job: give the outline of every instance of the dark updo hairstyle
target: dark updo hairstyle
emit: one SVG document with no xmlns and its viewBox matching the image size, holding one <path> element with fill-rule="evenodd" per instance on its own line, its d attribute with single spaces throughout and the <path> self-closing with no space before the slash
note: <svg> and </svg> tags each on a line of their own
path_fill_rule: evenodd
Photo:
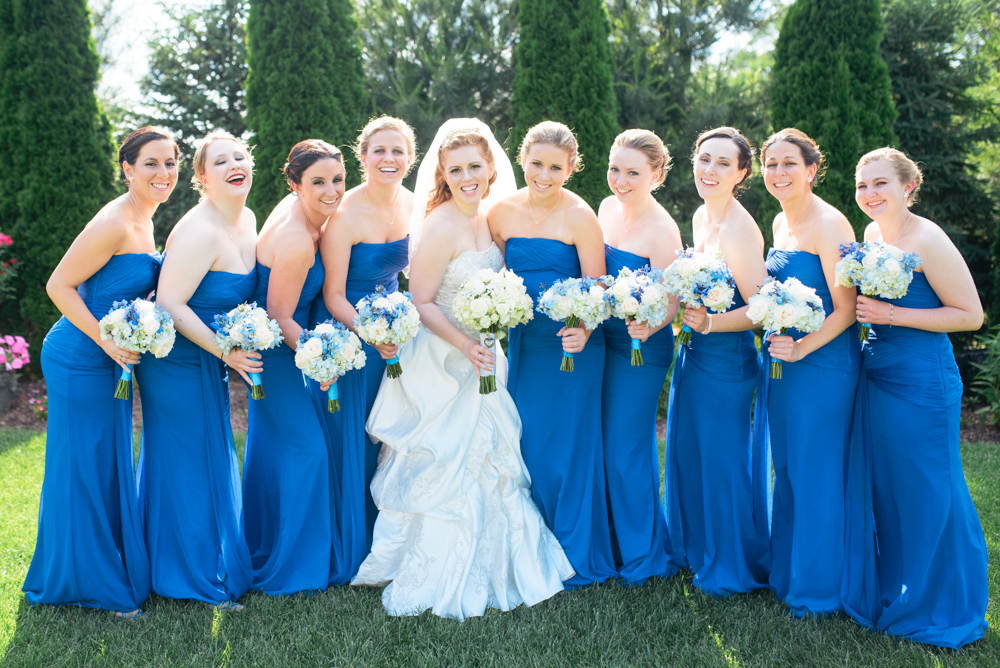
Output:
<svg viewBox="0 0 1000 668">
<path fill-rule="evenodd" d="M 815 141 L 803 132 L 795 128 L 785 128 L 773 134 L 761 145 L 761 164 L 766 160 L 766 152 L 775 143 L 784 141 L 793 144 L 798 148 L 807 167 L 817 165 L 817 171 L 815 177 L 810 183 L 810 188 L 818 184 L 825 173 L 824 157 Z"/>
<path fill-rule="evenodd" d="M 173 146 L 174 158 L 179 162 L 179 148 L 176 142 L 167 130 L 150 126 L 143 126 L 131 132 L 121 143 L 118 153 L 118 162 L 123 180 L 127 185 L 129 181 L 122 165 L 126 162 L 134 167 L 142 147 L 150 142 L 160 140 L 169 140 Z"/>
<path fill-rule="evenodd" d="M 737 129 L 727 126 L 723 126 L 703 132 L 696 140 L 692 160 L 696 158 L 700 146 L 707 140 L 715 138 L 723 138 L 732 140 L 737 146 L 739 154 L 737 168 L 746 171 L 743 178 L 734 189 L 734 195 L 738 195 L 750 186 L 748 182 L 752 174 L 754 154 L 754 148 L 751 142 Z"/>
<path fill-rule="evenodd" d="M 496 180 L 495 158 L 488 141 L 477 129 L 458 129 L 446 136 L 439 147 L 434 177 L 434 185 L 429 194 L 426 213 L 430 213 L 435 208 L 453 198 L 453 194 L 445 179 L 445 152 L 467 146 L 473 146 L 477 148 L 492 173 L 482 199 L 486 199 L 490 193 L 490 188 Z"/>
<path fill-rule="evenodd" d="M 290 190 L 292 182 L 300 186 L 305 171 L 314 164 L 325 159 L 332 159 L 343 164 L 343 157 L 340 149 L 322 140 L 314 139 L 307 139 L 298 143 L 292 148 L 282 169 L 282 173 L 286 176 Z"/>
</svg>

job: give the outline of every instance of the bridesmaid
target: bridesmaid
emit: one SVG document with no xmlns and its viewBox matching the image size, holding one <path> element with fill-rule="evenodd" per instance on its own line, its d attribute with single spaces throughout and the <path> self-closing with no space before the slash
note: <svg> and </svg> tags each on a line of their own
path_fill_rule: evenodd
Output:
<svg viewBox="0 0 1000 668">
<path fill-rule="evenodd" d="M 293 146 L 283 170 L 291 191 L 276 207 L 263 226 L 256 246 L 258 283 L 255 298 L 279 324 L 285 343 L 262 353 L 266 363 L 262 378 L 268 394 L 264 399 L 251 401 L 243 476 L 244 525 L 253 568 L 253 589 L 274 595 L 326 589 L 334 566 L 332 549 L 337 536 L 332 506 L 336 496 L 326 428 L 325 407 L 313 400 L 314 396 L 294 362 L 294 353 L 314 299 L 323 291 L 324 269 L 318 248 L 321 231 L 343 198 L 345 173 L 340 150 L 321 140 L 306 140 Z"/>
<path fill-rule="evenodd" d="M 642 584 L 649 576 L 666 577 L 675 574 L 677 567 L 669 563 L 666 521 L 660 499 L 660 476 L 656 421 L 659 397 L 672 361 L 674 348 L 673 333 L 670 326 L 677 309 L 677 301 L 672 298 L 670 311 L 664 322 L 654 328 L 643 322 L 628 322 L 615 318 L 604 323 L 607 351 L 604 370 L 602 411 L 604 456 L 613 529 L 613 545 L 619 577 L 630 584 Z M 619 134 L 611 148 L 607 181 L 614 195 L 602 201 L 598 217 L 604 235 L 607 272 L 615 277 L 622 267 L 637 269 L 646 265 L 663 269 L 671 263 L 682 246 L 679 230 L 669 213 L 651 195 L 663 182 L 671 164 L 671 156 L 661 140 L 651 131 L 632 129 Z M 641 340 L 644 366 L 631 367 L 631 339 Z"/>
<path fill-rule="evenodd" d="M 401 185 L 414 161 L 416 149 L 413 129 L 400 119 L 382 116 L 369 122 L 358 136 L 356 152 L 366 181 L 346 193 L 342 206 L 327 225 L 320 242 L 323 265 L 328 268 L 321 298 L 314 305 L 313 323 L 335 318 L 353 331 L 356 314 L 355 304 L 381 284 L 391 293 L 398 288 L 397 274 L 408 264 L 407 239 L 413 204 L 413 194 Z M 332 414 L 326 413 L 337 477 L 341 484 L 340 543 L 335 546 L 342 572 L 332 575 L 331 584 L 345 584 L 349 582 L 370 550 L 377 509 L 371 497 L 370 487 L 377 465 L 379 446 L 372 443 L 366 435 L 365 426 L 385 371 L 386 361 L 398 352 L 395 345 L 370 346 L 365 344 L 367 359 L 364 369 L 351 371 L 337 382 L 342 410 Z"/>
<path fill-rule="evenodd" d="M 564 582 L 569 590 L 616 576 L 609 531 L 600 406 L 605 353 L 604 332 L 600 329 L 569 328 L 538 314 L 530 323 L 510 330 L 508 388 L 523 422 L 521 452 L 531 477 L 531 494 L 548 525 L 562 546 L 577 575 Z M 507 267 L 522 277 L 530 295 L 536 302 L 542 288 L 564 278 L 586 276 L 598 277 L 605 274 L 603 236 L 596 217 L 585 201 L 562 187 L 572 174 L 582 168 L 576 138 L 564 124 L 546 121 L 528 130 L 518 153 L 527 186 L 490 209 L 489 222 L 494 240 L 504 253 Z M 558 370 L 563 351 L 575 354 L 575 371 L 571 374 Z"/>
<path fill-rule="evenodd" d="M 46 291 L 63 316 L 46 335 L 40 356 L 48 391 L 47 443 L 36 547 L 23 589 L 30 604 L 73 605 L 109 610 L 121 617 L 135 617 L 150 591 L 149 568 L 135 492 L 132 437 L 132 401 L 113 398 L 120 371 L 139 361 L 139 355 L 101 338 L 98 323 L 115 301 L 146 298 L 155 286 L 162 257 L 155 250 L 152 217 L 158 205 L 166 201 L 177 183 L 178 147 L 170 135 L 159 129 L 144 126 L 130 133 L 119 148 L 118 161 L 129 190 L 103 207 L 78 235 L 47 282 Z"/>
<path fill-rule="evenodd" d="M 826 319 L 820 329 L 807 335 L 794 329 L 781 336 L 772 335 L 768 340 L 770 357 L 783 361 L 781 380 L 769 380 L 767 414 L 774 469 L 774 490 L 771 531 L 771 566 L 769 585 L 795 615 L 841 612 L 840 589 L 844 552 L 844 479 L 860 365 L 860 349 L 855 321 L 856 288 L 835 287 L 835 265 L 840 259 L 840 246 L 855 241 L 853 229 L 844 215 L 811 192 L 823 173 L 823 157 L 814 141 L 796 128 L 785 128 L 767 139 L 760 150 L 766 189 L 778 200 L 783 210 L 773 220 L 773 247 L 769 250 L 766 262 L 769 274 L 782 281 L 793 276 L 822 297 Z M 770 362 L 765 352 L 764 367 Z"/>
<path fill-rule="evenodd" d="M 224 355 L 216 348 L 210 324 L 216 316 L 252 299 L 258 281 L 255 268 L 256 221 L 253 213 L 244 206 L 252 181 L 252 159 L 244 144 L 226 132 L 213 132 L 207 135 L 193 157 L 194 183 L 203 199 L 177 222 L 166 243 L 164 263 L 157 289 L 157 302 L 172 315 L 178 334 L 172 353 L 162 360 L 146 355 L 137 376 L 144 411 L 143 440 L 140 462 L 140 502 L 144 502 L 153 591 L 164 597 L 205 601 L 221 609 L 242 610 L 236 602 L 251 585 L 251 563 L 243 531 L 239 465 L 234 447 L 230 421 L 227 363 L 249 382 L 248 372 L 261 372 L 260 354 L 234 350 Z"/>
<path fill-rule="evenodd" d="M 750 178 L 754 151 L 749 141 L 735 128 L 721 127 L 704 132 L 696 141 L 693 168 L 695 185 L 704 202 L 693 217 L 693 237 L 697 252 L 722 252 L 737 284 L 734 305 L 725 313 L 709 315 L 704 307 L 685 307 L 684 323 L 693 330 L 689 346 L 679 346 L 671 383 L 667 423 L 666 503 L 673 564 L 693 570 L 695 587 L 716 597 L 767 587 L 768 532 L 766 506 L 762 499 L 771 469 L 764 453 L 752 449 L 751 411 L 759 368 L 746 302 L 768 278 L 763 259 L 764 241 L 755 221 L 735 197 L 740 186 Z"/>
<path fill-rule="evenodd" d="M 974 282 L 961 254 L 938 224 L 910 212 L 923 179 L 918 167 L 896 149 L 883 148 L 862 156 L 856 171 L 856 202 L 873 221 L 864 233 L 867 241 L 885 241 L 908 253 L 916 253 L 922 261 L 904 298 L 884 301 L 860 296 L 857 301 L 857 321 L 872 325 L 872 336 L 865 349 L 859 398 L 863 439 L 855 439 L 849 485 L 849 567 L 844 579 L 843 598 L 848 613 L 863 624 L 926 644 L 957 648 L 982 638 L 988 626 L 985 616 L 988 601 L 987 554 L 983 531 L 962 471 L 959 437 L 962 384 L 947 332 L 976 330 L 983 324 L 983 311 Z M 858 534 L 873 512 L 876 538 L 870 533 Z"/>
</svg>

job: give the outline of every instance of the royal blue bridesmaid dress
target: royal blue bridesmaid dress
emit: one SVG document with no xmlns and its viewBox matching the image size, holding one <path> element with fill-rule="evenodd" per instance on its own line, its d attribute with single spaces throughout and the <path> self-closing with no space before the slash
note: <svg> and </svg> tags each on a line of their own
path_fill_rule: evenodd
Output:
<svg viewBox="0 0 1000 668">
<path fill-rule="evenodd" d="M 863 352 L 862 376 L 856 412 L 860 414 L 852 446 L 848 487 L 848 552 L 842 594 L 845 610 L 860 623 L 923 643 L 956 649 L 981 638 L 988 627 L 985 617 L 988 601 L 987 554 L 983 531 L 963 474 L 959 441 L 962 382 L 947 334 L 897 326 L 873 325 L 871 337 Z M 916 272 L 905 297 L 887 302 L 905 308 L 939 308 L 942 304 L 922 273 Z"/>
<path fill-rule="evenodd" d="M 606 351 L 603 328 L 599 327 L 592 333 L 583 351 L 574 355 L 575 372 L 559 371 L 563 352 L 561 338 L 555 335 L 564 325 L 536 312 L 532 321 L 510 330 L 508 391 L 513 398 L 522 421 L 521 452 L 531 478 L 531 496 L 562 548 L 577 574 L 564 583 L 568 589 L 604 581 L 617 575 L 611 546 L 604 465 L 601 396 Z M 582 276 L 576 247 L 548 238 L 511 238 L 506 242 L 505 259 L 507 267 L 523 278 L 528 294 L 536 302 L 543 291 L 560 279 Z"/>
<path fill-rule="evenodd" d="M 337 494 L 326 427 L 325 404 L 321 406 L 311 386 L 316 382 L 305 378 L 294 362 L 294 351 L 285 342 L 278 347 L 262 351 L 264 398 L 250 401 L 248 430 L 243 472 L 244 526 L 253 569 L 253 589 L 273 595 L 322 590 L 328 586 L 331 574 L 340 568 L 333 559 L 333 545 L 336 532 L 334 513 Z M 307 327 L 312 303 L 323 287 L 324 271 L 318 252 L 303 285 L 292 319 Z M 271 268 L 257 263 L 258 280 L 255 300 L 260 307 L 266 305 Z"/>
<path fill-rule="evenodd" d="M 250 557 L 243 531 L 243 510 L 239 466 L 230 423 L 229 386 L 227 367 L 219 358 L 195 344 L 178 332 L 172 352 L 160 360 L 146 353 L 136 371 L 143 411 L 143 437 L 139 463 L 140 503 L 145 506 L 146 544 L 150 559 L 153 591 L 161 596 L 178 599 L 192 599 L 214 604 L 238 600 L 251 586 L 252 577 Z M 208 271 L 187 304 L 205 324 L 213 323 L 214 317 L 252 299 L 257 285 L 256 267 L 246 274 Z"/>
<path fill-rule="evenodd" d="M 672 564 L 694 572 L 694 585 L 714 597 L 746 592 L 767 586 L 768 546 L 767 500 L 770 463 L 766 444 L 753 444 L 751 410 L 756 390 L 764 383 L 751 331 L 702 334 L 693 331 L 689 345 L 679 346 L 671 381 L 666 432 L 665 502 Z M 745 303 L 737 289 L 732 309 L 741 308 Z"/>
<path fill-rule="evenodd" d="M 797 616 L 843 612 L 840 596 L 844 559 L 844 512 L 845 477 L 861 354 L 856 323 L 829 342 L 797 362 L 782 362 L 782 378 L 768 380 L 767 417 L 774 470 L 774 485 L 771 532 L 771 565 L 769 585 Z M 769 274 L 782 282 L 791 276 L 817 291 L 827 315 L 833 312 L 832 300 L 819 256 L 805 251 L 771 248 L 766 263 Z M 800 340 L 805 334 L 793 329 L 786 334 Z M 764 355 L 765 367 L 770 365 L 770 356 Z"/>
<path fill-rule="evenodd" d="M 665 517 L 660 498 L 660 473 L 656 421 L 659 397 L 673 358 L 674 338 L 669 323 L 641 344 L 644 365 L 631 367 L 631 340 L 624 320 L 612 317 L 602 325 L 606 342 L 606 356 L 603 381 L 602 420 L 608 500 L 613 528 L 613 545 L 619 577 L 627 583 L 642 584 L 650 577 L 670 577 L 678 568 L 670 563 L 668 553 L 669 543 Z M 607 273 L 615 277 L 624 266 L 634 270 L 651 264 L 649 259 L 605 244 Z"/>
<path fill-rule="evenodd" d="M 331 584 L 348 584 L 371 549 L 373 530 L 378 511 L 372 498 L 370 488 L 377 466 L 380 446 L 373 443 L 366 434 L 365 427 L 387 364 L 374 347 L 364 344 L 366 363 L 362 369 L 351 371 L 337 381 L 341 410 L 336 413 L 325 413 L 333 451 L 335 472 L 341 488 L 339 516 L 340 545 L 335 546 L 342 571 L 331 579 Z M 384 243 L 359 243 L 352 246 L 345 287 L 347 300 L 353 305 L 381 284 L 389 293 L 398 289 L 398 274 L 408 263 L 408 236 L 396 241 Z M 312 325 L 332 318 L 321 293 L 313 304 Z M 319 393 L 318 384 L 314 390 L 325 407 L 327 393 Z"/>
<path fill-rule="evenodd" d="M 132 434 L 132 401 L 113 398 L 122 370 L 105 352 L 63 316 L 51 329 L 43 342 L 41 361 L 48 394 L 48 416 L 45 461 L 36 547 L 23 588 L 29 604 L 74 605 L 123 612 L 134 611 L 147 599 L 150 591 L 150 573 L 136 491 Z M 146 298 L 155 287 L 161 260 L 159 253 L 113 255 L 105 265 L 76 289 L 86 305 L 97 320 L 107 315 L 114 301 Z"/>
</svg>

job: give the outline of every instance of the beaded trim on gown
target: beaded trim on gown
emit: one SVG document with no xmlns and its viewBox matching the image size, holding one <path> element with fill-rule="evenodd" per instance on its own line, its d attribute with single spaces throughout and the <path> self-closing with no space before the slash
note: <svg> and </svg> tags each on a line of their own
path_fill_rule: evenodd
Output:
<svg viewBox="0 0 1000 668">
<path fill-rule="evenodd" d="M 382 602 L 390 615 L 414 615 L 431 608 L 439 616 L 459 619 L 483 614 L 488 606 L 508 611 L 522 603 L 531 606 L 563 590 L 562 581 L 574 575 L 571 565 L 531 499 L 529 476 L 520 452 L 521 421 L 506 387 L 506 362 L 497 345 L 497 392 L 479 395 L 477 374 L 461 351 L 422 327 L 414 340 L 400 349 L 400 362 L 405 371 L 397 380 L 384 378 L 367 424 L 369 434 L 383 443 L 371 490 L 379 510 L 371 552 L 351 584 L 386 585 Z M 452 323 L 451 303 L 463 281 L 481 268 L 500 269 L 504 259 L 495 245 L 484 251 L 463 253 L 448 265 L 435 301 Z M 470 336 L 479 336 L 456 322 Z"/>
</svg>

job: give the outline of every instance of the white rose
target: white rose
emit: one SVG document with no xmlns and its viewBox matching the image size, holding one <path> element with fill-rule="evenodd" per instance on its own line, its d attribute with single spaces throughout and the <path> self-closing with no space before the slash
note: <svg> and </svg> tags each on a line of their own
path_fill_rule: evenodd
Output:
<svg viewBox="0 0 1000 668">
<path fill-rule="evenodd" d="M 270 329 L 266 327 L 258 330 L 257 335 L 258 344 L 263 348 L 269 348 L 274 342 L 275 338 Z"/>
<path fill-rule="evenodd" d="M 762 286 L 758 294 L 765 295 L 771 295 L 775 292 L 777 285 L 774 281 L 769 281 Z"/>
<path fill-rule="evenodd" d="M 143 329 L 150 334 L 155 333 L 159 328 L 159 320 L 156 316 L 155 312 L 151 312 L 142 315 L 140 322 Z"/>
<path fill-rule="evenodd" d="M 155 305 L 147 300 L 139 300 L 136 304 L 137 308 L 143 318 L 147 314 L 155 312 Z"/>
<path fill-rule="evenodd" d="M 748 309 L 746 313 L 747 317 L 754 323 L 760 323 L 767 316 L 768 310 L 768 304 L 766 300 L 762 298 L 751 298 Z"/>
<path fill-rule="evenodd" d="M 631 296 L 630 296 L 621 302 L 620 307 L 621 311 L 629 315 L 634 315 L 639 310 L 639 304 L 638 300 Z"/>
<path fill-rule="evenodd" d="M 686 277 L 695 272 L 697 268 L 694 262 L 689 258 L 680 258 L 672 264 L 672 266 L 675 272 L 680 276 Z"/>
<path fill-rule="evenodd" d="M 489 309 L 489 305 L 487 301 L 480 298 L 475 298 L 469 304 L 469 311 L 474 318 L 480 318 L 486 314 Z"/>
<path fill-rule="evenodd" d="M 620 301 L 625 300 L 631 293 L 630 285 L 623 281 L 615 283 L 612 289 L 612 292 L 615 298 Z"/>
<path fill-rule="evenodd" d="M 359 349 L 363 346 L 358 336 L 352 332 L 348 332 L 348 339 L 351 345 Z"/>
<path fill-rule="evenodd" d="M 407 298 L 402 293 L 398 292 L 394 292 L 388 296 L 389 301 L 390 301 L 394 304 L 399 304 L 407 301 Z"/>
<path fill-rule="evenodd" d="M 324 322 L 324 323 L 319 324 L 315 327 L 314 332 L 316 334 L 331 334 L 335 332 L 336 328 L 333 324 Z"/>
<path fill-rule="evenodd" d="M 885 259 L 882 266 L 884 271 L 891 276 L 898 276 L 902 271 L 902 266 L 898 260 L 892 257 Z"/>
<path fill-rule="evenodd" d="M 861 262 L 862 265 L 865 269 L 870 270 L 876 269 L 878 266 L 878 259 L 877 254 L 873 252 L 868 252 L 863 258 Z"/>
<path fill-rule="evenodd" d="M 387 327 L 383 324 L 373 323 L 368 330 L 368 340 L 376 342 L 380 342 L 384 341 L 387 335 L 388 331 Z"/>
<path fill-rule="evenodd" d="M 479 324 L 482 329 L 487 329 L 493 324 L 490 317 L 486 316 L 479 319 Z"/>
<path fill-rule="evenodd" d="M 340 349 L 340 353 L 344 360 L 349 363 L 353 361 L 357 353 L 357 349 L 352 346 L 345 346 Z"/>
<path fill-rule="evenodd" d="M 728 291 L 723 287 L 717 285 L 713 287 L 703 296 L 702 301 L 705 307 L 715 309 L 721 307 L 727 301 L 729 296 Z"/>
<path fill-rule="evenodd" d="M 467 281 L 464 287 L 465 291 L 472 294 L 478 294 L 484 291 L 486 286 L 482 280 L 474 276 Z"/>
<path fill-rule="evenodd" d="M 237 326 L 230 329 L 230 337 L 237 345 L 243 342 L 244 338 L 244 333 L 242 327 Z"/>
<path fill-rule="evenodd" d="M 323 347 L 322 341 L 317 338 L 313 337 L 308 339 L 297 348 L 296 353 L 296 365 L 300 367 L 299 358 L 305 361 L 306 364 L 322 355 Z"/>
<path fill-rule="evenodd" d="M 795 299 L 799 301 L 806 301 L 815 294 L 812 289 L 799 282 L 792 282 L 787 288 L 788 293 Z"/>
<path fill-rule="evenodd" d="M 784 329 L 792 327 L 798 319 L 798 311 L 794 304 L 787 303 L 778 306 L 775 312 L 775 320 L 778 326 Z"/>
<path fill-rule="evenodd" d="M 156 358 L 162 358 L 168 354 L 172 348 L 174 341 L 175 340 L 165 337 L 150 349 L 151 351 Z"/>
<path fill-rule="evenodd" d="M 903 261 L 904 254 L 902 250 L 892 245 L 886 245 L 886 252 L 893 258 L 898 261 Z"/>
<path fill-rule="evenodd" d="M 119 308 L 110 312 L 105 318 L 106 322 L 112 324 L 116 324 L 120 322 L 124 321 L 125 315 L 125 309 Z"/>
<path fill-rule="evenodd" d="M 502 302 L 496 305 L 496 309 L 497 313 L 501 316 L 506 317 L 510 312 L 510 306 L 507 302 Z"/>
<path fill-rule="evenodd" d="M 553 319 L 558 320 L 563 320 L 567 317 L 572 314 L 572 307 L 571 300 L 566 297 L 562 297 L 552 305 L 551 311 Z"/>
<path fill-rule="evenodd" d="M 605 297 L 605 290 L 598 285 L 594 285 L 589 288 L 589 295 L 593 300 L 598 301 L 603 301 Z"/>
<path fill-rule="evenodd" d="M 663 299 L 666 291 L 660 285 L 654 284 L 649 284 L 643 291 L 641 302 L 645 304 L 654 303 Z"/>
<path fill-rule="evenodd" d="M 389 299 L 384 297 L 380 297 L 374 301 L 371 305 L 373 309 L 387 310 L 391 310 L 393 307 L 392 303 Z"/>
</svg>

